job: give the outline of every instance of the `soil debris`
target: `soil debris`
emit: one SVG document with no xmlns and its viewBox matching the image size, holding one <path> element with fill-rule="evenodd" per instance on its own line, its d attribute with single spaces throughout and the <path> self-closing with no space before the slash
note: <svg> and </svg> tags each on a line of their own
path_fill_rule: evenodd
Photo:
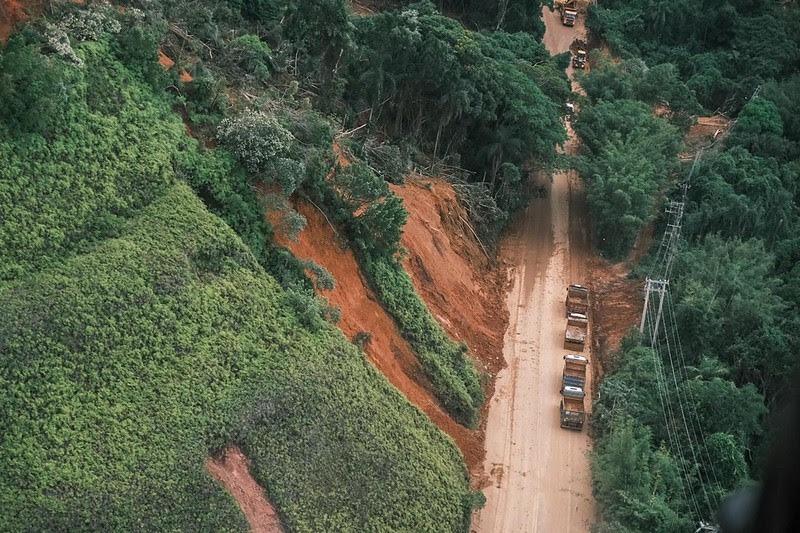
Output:
<svg viewBox="0 0 800 533">
<path fill-rule="evenodd" d="M 158 51 L 158 62 L 164 70 L 170 70 L 174 66 L 175 62 L 160 49 Z"/>
<path fill-rule="evenodd" d="M 503 336 L 508 324 L 508 311 L 505 304 L 505 295 L 508 282 L 507 266 L 503 263 L 488 259 L 469 226 L 469 218 L 451 185 L 442 179 L 409 176 L 403 186 L 391 185 L 392 190 L 402 198 L 409 215 L 401 242 L 407 253 L 402 263 L 417 290 L 437 320 L 451 337 L 466 344 L 479 369 L 486 375 L 485 396 L 490 399 L 494 392 L 494 378 L 505 365 L 503 354 Z M 489 407 L 485 402 L 483 416 Z"/>
<path fill-rule="evenodd" d="M 251 475 L 249 469 L 249 461 L 238 447 L 232 446 L 224 450 L 220 457 L 209 457 L 205 464 L 207 470 L 231 495 L 239 505 L 248 522 L 253 533 L 282 533 L 283 529 L 277 512 L 267 499 L 263 490 Z"/>
<path fill-rule="evenodd" d="M 369 286 L 353 253 L 318 209 L 305 200 L 296 200 L 295 209 L 306 218 L 307 224 L 296 241 L 291 241 L 280 234 L 276 236 L 277 243 L 286 247 L 299 259 L 312 261 L 325 268 L 335 280 L 335 287 L 331 290 L 321 290 L 320 295 L 326 298 L 330 304 L 340 310 L 341 316 L 338 326 L 351 341 L 360 341 L 369 360 L 410 402 L 426 413 L 435 424 L 452 438 L 463 454 L 470 470 L 480 469 L 483 457 L 483 447 L 480 433 L 466 428 L 457 423 L 443 410 L 435 396 L 430 392 L 431 388 L 409 343 L 405 340 L 391 316 L 386 312 Z"/>
<path fill-rule="evenodd" d="M 15 25 L 28 19 L 29 16 L 22 2 L 15 0 L 0 0 L 0 44 L 5 44 L 14 29 Z"/>
</svg>

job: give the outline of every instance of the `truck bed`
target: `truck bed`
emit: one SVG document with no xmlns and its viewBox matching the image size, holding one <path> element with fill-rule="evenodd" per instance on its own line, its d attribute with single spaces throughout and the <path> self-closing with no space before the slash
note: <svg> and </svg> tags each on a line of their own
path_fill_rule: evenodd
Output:
<svg viewBox="0 0 800 533">
<path fill-rule="evenodd" d="M 571 313 L 576 313 L 587 314 L 589 307 L 589 290 L 581 285 L 573 284 L 567 287 L 566 308 L 566 317 Z"/>
<path fill-rule="evenodd" d="M 565 397 L 561 399 L 560 410 L 560 424 L 562 428 L 575 429 L 579 430 L 582 429 L 584 423 L 585 417 L 584 405 L 583 400 L 573 398 Z"/>
<path fill-rule="evenodd" d="M 579 346 L 582 350 L 584 346 L 586 337 L 586 330 L 578 326 L 568 325 L 566 329 L 565 336 L 565 344 L 567 344 L 575 346 Z"/>
</svg>

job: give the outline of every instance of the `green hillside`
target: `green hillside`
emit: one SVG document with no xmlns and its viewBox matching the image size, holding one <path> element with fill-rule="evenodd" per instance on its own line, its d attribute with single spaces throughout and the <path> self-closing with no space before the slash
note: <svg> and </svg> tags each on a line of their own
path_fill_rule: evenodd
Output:
<svg viewBox="0 0 800 533">
<path fill-rule="evenodd" d="M 0 503 L 5 531 L 241 530 L 247 527 L 234 501 L 204 472 L 204 459 L 230 443 L 239 444 L 253 463 L 253 472 L 291 531 L 465 530 L 471 498 L 462 457 L 453 443 L 367 363 L 362 353 L 319 313 L 320 306 L 306 291 L 282 289 L 228 225 L 208 211 L 187 185 L 177 180 L 174 167 L 199 149 L 164 100 L 114 56 L 108 43 L 88 43 L 76 48 L 82 67 L 39 54 L 37 45 L 12 41 L 2 56 L 5 72 L 17 72 L 16 97 L 34 108 L 53 94 L 24 91 L 28 75 L 61 80 L 66 104 L 37 124 L 7 121 L 25 132 L 7 126 L 0 136 L 3 276 L 0 297 Z"/>
</svg>

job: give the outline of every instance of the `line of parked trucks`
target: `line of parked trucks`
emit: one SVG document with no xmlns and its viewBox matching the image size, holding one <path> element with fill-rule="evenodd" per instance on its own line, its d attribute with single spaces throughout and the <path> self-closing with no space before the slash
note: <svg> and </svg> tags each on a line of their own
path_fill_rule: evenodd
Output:
<svg viewBox="0 0 800 533">
<path fill-rule="evenodd" d="M 555 3 L 560 15 L 561 24 L 568 27 L 574 27 L 579 15 L 579 8 L 577 0 L 556 0 Z M 572 56 L 572 67 L 578 69 L 585 69 L 587 61 L 587 52 L 585 47 L 585 43 L 580 43 L 577 49 Z"/>
<path fill-rule="evenodd" d="M 582 430 L 586 416 L 584 403 L 586 379 L 588 360 L 585 356 L 578 354 L 566 354 L 564 358 L 564 366 L 561 383 L 560 424 L 562 428 Z M 588 331 L 589 289 L 579 284 L 570 284 L 567 289 L 567 294 L 565 303 L 567 320 L 564 339 L 564 347 L 570 350 L 583 352 Z"/>
</svg>

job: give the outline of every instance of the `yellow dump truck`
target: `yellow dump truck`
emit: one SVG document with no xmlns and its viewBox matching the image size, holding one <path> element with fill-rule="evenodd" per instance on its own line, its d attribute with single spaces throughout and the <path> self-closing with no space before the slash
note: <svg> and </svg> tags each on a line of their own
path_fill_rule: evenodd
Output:
<svg viewBox="0 0 800 533">
<path fill-rule="evenodd" d="M 585 314 L 577 313 L 570 313 L 567 318 L 567 323 L 565 333 L 565 340 L 564 347 L 567 349 L 576 349 L 579 351 L 583 351 L 588 330 L 588 318 Z"/>
<path fill-rule="evenodd" d="M 565 387 L 560 405 L 560 426 L 563 428 L 581 430 L 585 421 L 584 396 L 584 390 L 576 387 Z"/>
<path fill-rule="evenodd" d="M 578 313 L 588 315 L 589 305 L 589 291 L 587 287 L 579 284 L 570 284 L 567 289 L 566 303 L 566 317 L 571 313 Z"/>
<path fill-rule="evenodd" d="M 578 16 L 577 4 L 575 0 L 562 0 L 557 2 L 558 8 L 561 18 L 562 25 L 571 27 L 574 26 Z"/>
</svg>

